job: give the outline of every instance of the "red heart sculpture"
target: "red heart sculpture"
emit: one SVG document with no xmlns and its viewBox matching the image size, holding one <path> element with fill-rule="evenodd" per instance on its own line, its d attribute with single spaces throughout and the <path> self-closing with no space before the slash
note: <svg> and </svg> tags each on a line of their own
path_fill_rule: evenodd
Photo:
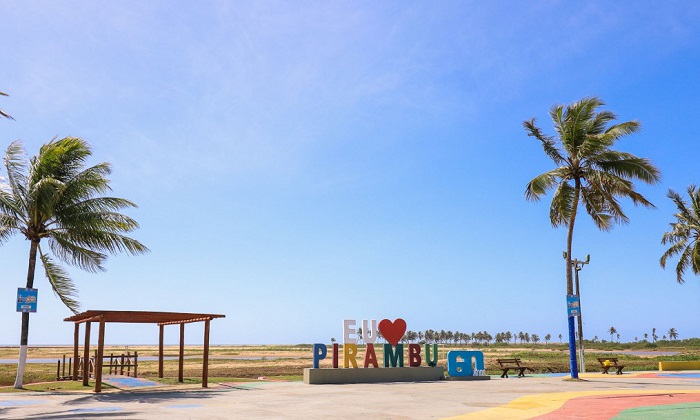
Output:
<svg viewBox="0 0 700 420">
<path fill-rule="evenodd" d="M 378 328 L 382 335 L 386 340 L 386 341 L 395 346 L 397 345 L 403 336 L 406 330 L 406 323 L 403 319 L 399 318 L 392 322 L 387 319 L 383 319 L 379 324 Z"/>
</svg>

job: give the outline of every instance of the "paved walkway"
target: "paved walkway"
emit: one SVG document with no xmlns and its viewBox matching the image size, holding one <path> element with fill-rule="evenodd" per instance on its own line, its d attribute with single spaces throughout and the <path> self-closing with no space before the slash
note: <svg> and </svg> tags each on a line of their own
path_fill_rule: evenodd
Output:
<svg viewBox="0 0 700 420">
<path fill-rule="evenodd" d="M 251 382 L 214 385 L 208 389 L 132 390 L 102 393 L 14 393 L 0 394 L 0 419 L 85 419 L 89 418 L 150 419 L 323 418 L 338 419 L 368 418 L 379 419 L 473 418 L 496 419 L 573 419 L 700 418 L 700 372 L 674 373 L 646 372 L 621 375 L 582 374 L 583 381 L 567 381 L 563 376 L 541 375 L 503 379 L 496 377 L 489 381 L 332 385 L 306 385 L 300 382 Z"/>
</svg>

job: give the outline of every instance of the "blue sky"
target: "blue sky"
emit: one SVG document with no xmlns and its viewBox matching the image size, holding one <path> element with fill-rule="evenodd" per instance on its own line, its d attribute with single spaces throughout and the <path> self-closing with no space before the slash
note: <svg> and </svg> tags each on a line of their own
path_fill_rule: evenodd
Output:
<svg viewBox="0 0 700 420">
<path fill-rule="evenodd" d="M 689 275 L 686 285 L 677 285 L 673 268 L 662 270 L 657 261 L 665 248 L 659 242 L 676 210 L 665 194 L 697 182 L 698 135 L 694 124 L 700 90 L 700 6 L 692 2 L 588 2 L 582 5 L 564 1 L 509 2 L 243 2 L 2 2 L 0 89 L 12 96 L 0 98 L 0 107 L 16 119 L 0 121 L 1 148 L 20 138 L 31 156 L 52 137 L 80 136 L 94 147 L 94 160 L 111 162 L 114 195 L 134 200 L 140 207 L 128 213 L 142 224 L 134 236 L 153 250 L 145 256 L 116 255 L 107 262 L 108 271 L 97 275 L 71 269 L 84 309 L 178 311 L 226 314 L 211 325 L 213 344 L 327 342 L 342 335 L 342 319 L 404 318 L 411 330 L 507 331 L 566 335 L 564 259 L 566 230 L 550 227 L 547 196 L 540 204 L 524 201 L 525 183 L 553 167 L 536 140 L 527 137 L 521 123 L 532 116 L 551 134 L 549 107 L 597 94 L 622 121 L 638 119 L 643 131 L 620 141 L 617 148 L 651 159 L 664 174 L 660 185 L 638 187 L 657 207 L 654 211 L 623 203 L 632 223 L 601 233 L 585 218 L 578 219 L 574 241 L 574 256 L 592 258 L 581 274 L 585 337 L 609 338 L 608 329 L 614 325 L 624 341 L 676 327 L 681 337 L 700 336 L 700 278 Z M 17 236 L 0 248 L 2 292 L 0 343 L 15 345 L 19 343 L 20 315 L 15 312 L 15 289 L 25 284 L 28 244 Z M 31 317 L 30 344 L 71 343 L 73 327 L 61 321 L 72 314 L 54 297 L 43 275 L 38 275 L 39 312 Z M 123 344 L 157 343 L 157 326 L 109 325 L 106 341 Z M 201 326 L 188 326 L 187 342 L 201 343 Z M 177 328 L 166 329 L 166 342 L 177 343 Z"/>
</svg>

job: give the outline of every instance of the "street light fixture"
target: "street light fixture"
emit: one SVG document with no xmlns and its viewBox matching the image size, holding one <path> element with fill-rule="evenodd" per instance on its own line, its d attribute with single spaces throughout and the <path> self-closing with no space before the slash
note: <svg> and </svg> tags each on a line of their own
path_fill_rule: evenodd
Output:
<svg viewBox="0 0 700 420">
<path fill-rule="evenodd" d="M 583 340 L 582 319 L 581 300 L 580 296 L 579 277 L 579 272 L 583 267 L 583 265 L 589 264 L 590 260 L 590 255 L 587 255 L 585 261 L 575 259 L 570 262 L 575 270 L 575 294 L 579 299 L 578 333 L 579 346 L 580 358 L 580 370 L 583 374 L 587 371 L 585 369 L 584 346 Z"/>
</svg>

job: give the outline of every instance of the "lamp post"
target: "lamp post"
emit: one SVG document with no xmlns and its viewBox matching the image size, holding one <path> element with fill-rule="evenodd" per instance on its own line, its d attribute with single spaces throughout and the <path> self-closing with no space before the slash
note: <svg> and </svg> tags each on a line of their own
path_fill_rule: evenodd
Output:
<svg viewBox="0 0 700 420">
<path fill-rule="evenodd" d="M 578 332 L 580 360 L 580 370 L 583 374 L 587 371 L 585 369 L 584 346 L 583 340 L 582 321 L 582 317 L 581 302 L 579 280 L 579 272 L 583 267 L 583 265 L 589 264 L 590 260 L 590 255 L 587 255 L 585 261 L 575 259 L 571 261 L 572 264 L 575 270 L 575 293 L 579 300 Z"/>
</svg>

